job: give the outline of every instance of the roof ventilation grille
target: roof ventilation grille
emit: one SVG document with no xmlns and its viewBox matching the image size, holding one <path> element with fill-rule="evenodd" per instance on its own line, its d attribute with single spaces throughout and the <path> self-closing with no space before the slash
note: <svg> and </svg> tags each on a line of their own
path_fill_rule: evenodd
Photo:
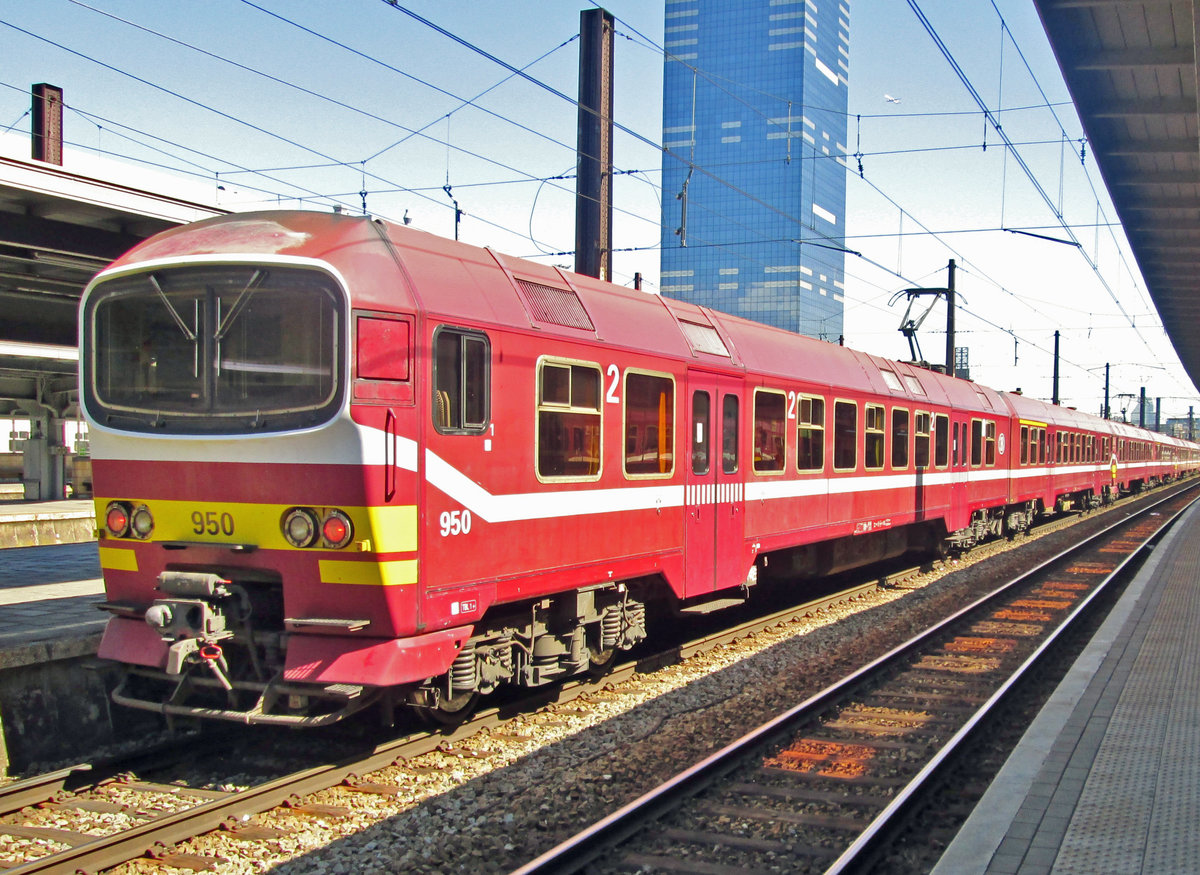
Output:
<svg viewBox="0 0 1200 875">
<path fill-rule="evenodd" d="M 516 282 L 534 318 L 539 321 L 571 328 L 594 330 L 594 326 L 587 312 L 574 290 L 552 287 L 517 277 Z"/>
</svg>

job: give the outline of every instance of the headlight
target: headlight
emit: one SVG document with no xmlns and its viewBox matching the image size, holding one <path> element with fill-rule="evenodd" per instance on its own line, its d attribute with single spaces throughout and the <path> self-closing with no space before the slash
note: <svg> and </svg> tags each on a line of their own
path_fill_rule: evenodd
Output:
<svg viewBox="0 0 1200 875">
<path fill-rule="evenodd" d="M 313 510 L 306 508 L 293 508 L 286 513 L 282 521 L 282 530 L 286 540 L 293 546 L 299 548 L 307 548 L 316 542 L 318 535 L 318 518 Z"/>
<path fill-rule="evenodd" d="M 153 531 L 154 525 L 153 517 L 148 507 L 143 504 L 135 508 L 129 520 L 129 524 L 133 535 L 138 538 L 143 540 L 149 537 Z"/>
</svg>

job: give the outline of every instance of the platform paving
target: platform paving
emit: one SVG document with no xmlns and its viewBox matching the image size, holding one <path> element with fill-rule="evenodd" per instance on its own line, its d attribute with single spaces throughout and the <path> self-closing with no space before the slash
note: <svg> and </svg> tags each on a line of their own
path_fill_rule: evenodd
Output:
<svg viewBox="0 0 1200 875">
<path fill-rule="evenodd" d="M 1200 506 L 1193 505 L 1169 532 L 1128 587 L 1117 606 L 1039 714 L 933 872 L 937 875 L 1069 875 L 1194 873 L 1200 870 L 1200 667 Z"/>
<path fill-rule="evenodd" d="M 99 635 L 109 615 L 95 608 L 104 598 L 97 543 L 91 542 L 0 549 L 0 669 L 6 665 L 5 654 L 30 643 L 58 639 L 81 639 Z"/>
</svg>

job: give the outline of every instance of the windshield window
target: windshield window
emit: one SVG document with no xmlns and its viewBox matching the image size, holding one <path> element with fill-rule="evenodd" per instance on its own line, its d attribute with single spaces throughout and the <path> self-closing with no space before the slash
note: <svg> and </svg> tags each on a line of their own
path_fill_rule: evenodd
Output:
<svg viewBox="0 0 1200 875">
<path fill-rule="evenodd" d="M 259 430 L 273 431 L 307 427 L 329 419 L 340 405 L 342 378 L 341 328 L 342 296 L 333 280 L 319 271 L 298 268 L 228 265 L 166 269 L 109 280 L 90 295 L 85 313 L 85 394 L 90 411 L 100 423 L 116 428 L 173 433 L 237 433 Z"/>
</svg>

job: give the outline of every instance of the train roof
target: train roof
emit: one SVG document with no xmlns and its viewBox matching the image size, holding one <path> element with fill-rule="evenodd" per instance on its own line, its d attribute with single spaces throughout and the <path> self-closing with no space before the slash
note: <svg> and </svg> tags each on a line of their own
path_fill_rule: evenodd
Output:
<svg viewBox="0 0 1200 875">
<path fill-rule="evenodd" d="M 113 268 L 136 267 L 137 263 L 178 257 L 269 255 L 315 259 L 330 264 L 346 279 L 357 309 L 421 309 L 433 317 L 464 324 L 502 326 L 665 355 L 703 366 L 735 367 L 759 375 L 792 379 L 803 372 L 806 383 L 829 388 L 830 394 L 859 392 L 891 397 L 918 408 L 922 403 L 1014 416 L 1035 423 L 1094 430 L 1103 419 L 1016 393 L 1002 393 L 973 382 L 811 338 L 699 306 L 624 287 L 406 227 L 361 216 L 310 211 L 280 210 L 226 215 L 174 228 L 148 239 L 115 262 Z M 1107 422 L 1104 429 L 1134 439 L 1167 439 L 1131 425 Z"/>
<path fill-rule="evenodd" d="M 1106 432 L 1117 437 L 1133 440 L 1147 440 L 1178 445 L 1190 445 L 1189 442 L 1131 424 L 1104 419 L 1071 407 L 1057 405 L 1038 399 L 1022 395 L 1018 392 L 1003 392 L 1003 396 L 1015 416 L 1032 425 L 1053 425 L 1059 428 Z"/>
</svg>

